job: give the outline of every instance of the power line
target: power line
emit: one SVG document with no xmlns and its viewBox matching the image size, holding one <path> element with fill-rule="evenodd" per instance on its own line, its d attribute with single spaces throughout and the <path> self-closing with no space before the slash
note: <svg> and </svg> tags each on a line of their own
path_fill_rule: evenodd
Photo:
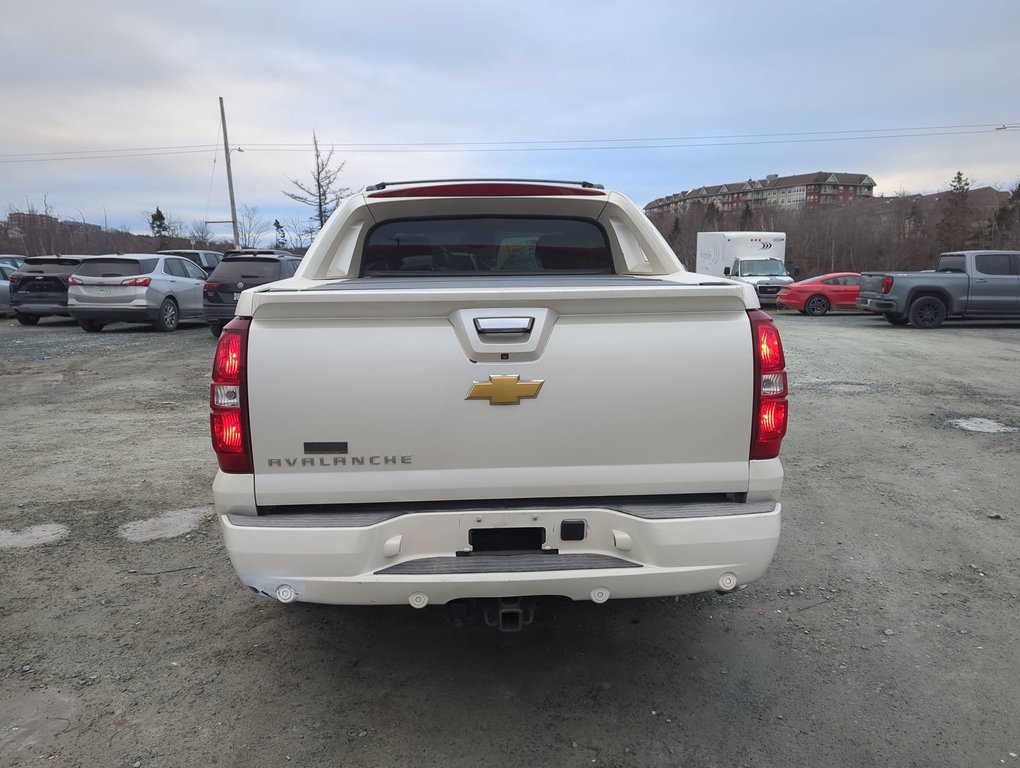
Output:
<svg viewBox="0 0 1020 768">
<path fill-rule="evenodd" d="M 544 140 L 375 143 L 352 143 L 330 144 L 331 148 L 353 153 L 484 153 L 642 150 L 783 144 L 802 144 L 841 141 L 859 141 L 965 135 L 1002 131 L 1007 122 L 902 128 L 852 129 L 843 130 L 653 137 Z M 215 156 L 218 144 L 118 149 L 21 153 L 0 155 L 0 164 L 151 157 L 211 153 Z M 312 144 L 288 143 L 244 143 L 244 148 L 254 152 L 307 152 L 313 148 Z"/>
</svg>

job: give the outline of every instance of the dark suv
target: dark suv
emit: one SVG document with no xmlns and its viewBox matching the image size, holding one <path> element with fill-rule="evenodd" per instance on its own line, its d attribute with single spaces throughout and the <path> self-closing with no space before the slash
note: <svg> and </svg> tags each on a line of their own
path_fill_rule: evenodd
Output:
<svg viewBox="0 0 1020 768">
<path fill-rule="evenodd" d="M 214 268 L 203 288 L 203 300 L 205 317 L 214 336 L 218 337 L 224 325 L 233 318 L 240 291 L 293 276 L 302 259 L 289 252 L 274 250 L 244 250 L 240 251 L 228 251 L 221 262 Z"/>
<path fill-rule="evenodd" d="M 29 257 L 9 278 L 11 306 L 19 322 L 24 325 L 36 325 L 41 317 L 53 315 L 70 317 L 67 305 L 68 279 L 85 257 L 75 256 L 54 255 L 48 256 Z"/>
</svg>

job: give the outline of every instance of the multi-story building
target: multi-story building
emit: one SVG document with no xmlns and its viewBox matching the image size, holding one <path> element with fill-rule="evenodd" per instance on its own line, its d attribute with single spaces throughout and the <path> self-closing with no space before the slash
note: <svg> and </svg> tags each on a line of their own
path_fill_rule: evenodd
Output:
<svg viewBox="0 0 1020 768">
<path fill-rule="evenodd" d="M 695 188 L 654 200 L 645 206 L 645 213 L 662 212 L 675 213 L 685 209 L 693 203 L 714 204 L 723 212 L 740 211 L 748 204 L 752 209 L 768 206 L 787 208 L 800 208 L 821 205 L 848 203 L 859 198 L 872 197 L 875 181 L 865 174 L 817 172 L 788 176 L 769 175 L 764 179 Z"/>
</svg>

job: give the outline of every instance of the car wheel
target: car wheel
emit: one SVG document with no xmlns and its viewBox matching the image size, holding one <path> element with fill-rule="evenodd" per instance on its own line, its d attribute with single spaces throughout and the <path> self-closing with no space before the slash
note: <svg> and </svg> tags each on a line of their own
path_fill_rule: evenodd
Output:
<svg viewBox="0 0 1020 768">
<path fill-rule="evenodd" d="M 210 330 L 213 336 L 217 338 L 221 335 L 223 329 L 223 325 L 217 324 L 210 324 Z"/>
<path fill-rule="evenodd" d="M 20 324 L 28 326 L 38 324 L 39 320 L 39 316 L 20 313 L 16 313 L 17 320 Z"/>
<path fill-rule="evenodd" d="M 101 322 L 93 320 L 79 320 L 79 325 L 81 329 L 87 332 L 97 332 L 101 331 L 105 324 Z"/>
<path fill-rule="evenodd" d="M 939 327 L 945 319 L 947 312 L 946 304 L 939 298 L 934 296 L 922 296 L 912 303 L 909 312 L 909 323 L 917 328 L 930 329 Z"/>
<path fill-rule="evenodd" d="M 179 312 L 176 302 L 171 298 L 165 298 L 160 307 L 158 316 L 154 324 L 155 329 L 162 332 L 172 332 L 177 329 L 179 321 Z"/>
<path fill-rule="evenodd" d="M 895 325 L 905 325 L 909 322 L 909 318 L 904 316 L 889 312 L 882 314 L 888 323 Z"/>
<path fill-rule="evenodd" d="M 813 295 L 804 303 L 805 311 L 808 315 L 815 316 L 825 315 L 830 310 L 830 304 L 827 298 L 821 295 Z"/>
</svg>

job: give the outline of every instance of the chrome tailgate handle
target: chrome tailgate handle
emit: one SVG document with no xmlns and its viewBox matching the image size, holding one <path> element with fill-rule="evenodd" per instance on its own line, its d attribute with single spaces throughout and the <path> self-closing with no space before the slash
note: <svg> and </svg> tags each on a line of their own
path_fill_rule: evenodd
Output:
<svg viewBox="0 0 1020 768">
<path fill-rule="evenodd" d="M 474 318 L 474 325 L 478 335 L 501 334 L 530 334 L 534 323 L 534 317 L 492 317 L 488 318 Z"/>
</svg>

